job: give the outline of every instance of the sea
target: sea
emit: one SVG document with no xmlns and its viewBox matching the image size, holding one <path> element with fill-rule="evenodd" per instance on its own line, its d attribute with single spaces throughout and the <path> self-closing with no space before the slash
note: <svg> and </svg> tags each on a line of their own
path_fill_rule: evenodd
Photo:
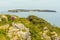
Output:
<svg viewBox="0 0 60 40">
<path fill-rule="evenodd" d="M 31 15 L 34 15 L 38 17 L 42 18 L 50 23 L 52 24 L 50 25 L 56 25 L 54 26 L 60 27 L 60 12 L 59 11 L 55 12 L 12 12 L 4 11 L 0 11 L 0 14 L 6 14 L 15 15 L 21 17 L 25 17 L 25 18 Z"/>
</svg>

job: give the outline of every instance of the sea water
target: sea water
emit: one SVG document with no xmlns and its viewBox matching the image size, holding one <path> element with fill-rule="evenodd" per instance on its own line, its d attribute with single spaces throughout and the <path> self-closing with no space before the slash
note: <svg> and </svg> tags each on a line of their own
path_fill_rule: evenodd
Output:
<svg viewBox="0 0 60 40">
<path fill-rule="evenodd" d="M 60 13 L 58 12 L 8 12 L 4 11 L 6 12 L 0 12 L 0 14 L 5 14 L 16 15 L 20 17 L 27 17 L 31 15 L 34 15 L 44 19 L 53 25 L 60 27 Z"/>
</svg>

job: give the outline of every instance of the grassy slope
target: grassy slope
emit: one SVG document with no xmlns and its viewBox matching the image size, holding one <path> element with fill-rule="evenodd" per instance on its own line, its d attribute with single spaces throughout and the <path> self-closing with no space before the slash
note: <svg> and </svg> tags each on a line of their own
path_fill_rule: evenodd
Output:
<svg viewBox="0 0 60 40">
<path fill-rule="evenodd" d="M 24 23 L 26 26 L 30 28 L 30 32 L 32 37 L 32 40 L 45 40 L 45 39 L 41 39 L 41 35 L 40 32 L 43 32 L 43 29 L 44 27 L 47 27 L 49 31 L 49 32 L 47 33 L 48 36 L 52 35 L 50 33 L 54 31 L 58 34 L 58 36 L 60 36 L 59 30 L 60 30 L 60 28 L 56 27 L 54 25 L 52 25 L 49 23 L 41 18 L 38 18 L 39 17 L 33 16 L 33 15 L 30 16 L 28 18 L 25 19 L 21 19 L 22 23 Z M 27 20 L 28 20 L 28 21 Z M 27 21 L 27 22 L 26 22 Z M 53 29 L 52 29 L 53 28 Z"/>
<path fill-rule="evenodd" d="M 47 27 L 48 28 L 49 32 L 46 34 L 50 36 L 51 35 L 50 32 L 55 31 L 60 36 L 60 33 L 59 33 L 60 28 L 54 26 L 49 23 L 41 18 L 38 18 L 39 17 L 33 16 L 31 15 L 31 16 L 29 16 L 28 18 L 20 18 L 16 16 L 17 18 L 15 18 L 15 20 L 11 20 L 11 15 L 6 15 L 8 19 L 8 21 L 5 20 L 4 18 L 2 18 L 3 21 L 2 22 L 0 21 L 0 27 L 1 25 L 8 24 L 11 26 L 12 23 L 14 21 L 14 22 L 20 22 L 23 23 L 24 25 L 30 29 L 31 36 L 32 40 L 45 40 L 45 39 L 41 39 L 41 35 L 43 33 L 44 30 L 43 29 L 44 27 Z M 5 31 L 0 29 L 0 38 L 1 40 L 9 40 L 9 39 L 7 39 L 7 37 L 6 37 L 6 30 Z M 54 28 L 52 29 L 52 28 Z M 1 16 L 1 15 L 0 15 Z M 7 30 L 8 30 L 8 29 Z M 41 32 L 42 32 L 42 33 Z"/>
</svg>

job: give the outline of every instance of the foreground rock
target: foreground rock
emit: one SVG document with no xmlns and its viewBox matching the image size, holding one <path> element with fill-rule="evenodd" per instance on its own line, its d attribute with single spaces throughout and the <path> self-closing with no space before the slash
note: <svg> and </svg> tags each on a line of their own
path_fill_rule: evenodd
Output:
<svg viewBox="0 0 60 40">
<path fill-rule="evenodd" d="M 15 23 L 16 24 L 12 23 L 13 26 L 9 28 L 8 35 L 8 36 L 10 39 L 11 40 L 31 40 L 30 31 L 29 33 L 29 28 L 26 28 L 24 25 L 20 23 L 17 24 Z"/>
</svg>

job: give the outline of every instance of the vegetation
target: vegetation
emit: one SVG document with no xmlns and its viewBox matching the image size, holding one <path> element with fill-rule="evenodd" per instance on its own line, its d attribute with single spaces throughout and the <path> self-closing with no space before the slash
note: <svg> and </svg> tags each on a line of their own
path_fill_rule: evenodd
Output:
<svg viewBox="0 0 60 40">
<path fill-rule="evenodd" d="M 30 39 L 22 39 L 22 40 L 60 40 L 60 31 L 59 30 L 60 30 L 60 28 L 56 27 L 57 26 L 52 25 L 43 19 L 33 15 L 30 16 L 26 18 L 20 18 L 18 16 L 15 16 L 15 15 L 2 15 L 2 14 L 0 15 L 0 40 L 11 40 L 10 37 L 8 36 L 8 32 L 11 31 L 10 29 L 11 29 L 12 26 L 14 29 L 15 27 L 18 28 L 20 30 L 21 28 L 20 27 L 21 27 L 21 25 L 22 25 L 22 27 L 24 27 L 25 29 L 22 29 L 23 32 L 26 32 L 27 31 L 28 32 L 29 29 L 29 32 L 30 32 L 30 36 L 32 37 Z M 18 40 L 21 40 L 21 35 L 19 34 L 20 36 Z M 17 26 L 14 26 L 16 24 Z M 14 39 L 14 40 L 17 40 L 17 39 Z M 15 32 L 16 30 L 14 31 Z M 14 24 L 14 23 L 16 23 Z M 28 29 L 28 28 L 30 28 Z M 12 31 L 13 32 L 13 30 Z M 13 24 L 13 25 L 12 24 Z M 20 25 L 19 24 L 20 24 Z M 23 24 L 23 25 L 22 24 Z M 19 26 L 18 26 L 19 25 Z M 18 27 L 17 26 L 18 26 Z M 26 28 L 25 28 L 26 27 Z M 20 32 L 20 31 L 19 31 Z M 17 32 L 16 32 L 17 33 Z"/>
</svg>

